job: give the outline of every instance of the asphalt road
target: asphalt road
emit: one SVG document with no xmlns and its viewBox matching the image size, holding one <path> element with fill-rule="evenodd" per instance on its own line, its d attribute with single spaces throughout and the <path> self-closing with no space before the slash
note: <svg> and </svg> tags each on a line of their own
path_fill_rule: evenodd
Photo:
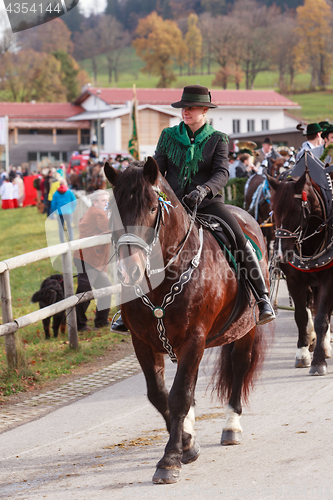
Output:
<svg viewBox="0 0 333 500">
<path fill-rule="evenodd" d="M 161 458 L 167 438 L 162 419 L 146 398 L 145 382 L 142 374 L 133 376 L 56 410 L 43 417 L 0 434 L 0 498 L 26 500 L 72 500 L 182 499 L 201 500 L 230 499 L 234 500 L 333 499 L 333 361 L 328 359 L 328 374 L 323 377 L 311 377 L 306 369 L 294 369 L 297 334 L 292 312 L 280 310 L 276 324 L 275 337 L 265 363 L 263 374 L 250 398 L 250 405 L 245 407 L 241 421 L 243 428 L 243 440 L 240 446 L 223 447 L 219 444 L 224 418 L 223 409 L 211 395 L 209 383 L 216 350 L 208 350 L 201 366 L 196 393 L 197 437 L 201 447 L 201 455 L 197 461 L 183 467 L 179 482 L 173 485 L 154 485 L 151 481 L 157 461 Z M 171 384 L 175 367 L 167 360 L 166 381 Z M 288 304 L 285 290 L 280 290 L 279 304 Z"/>
</svg>

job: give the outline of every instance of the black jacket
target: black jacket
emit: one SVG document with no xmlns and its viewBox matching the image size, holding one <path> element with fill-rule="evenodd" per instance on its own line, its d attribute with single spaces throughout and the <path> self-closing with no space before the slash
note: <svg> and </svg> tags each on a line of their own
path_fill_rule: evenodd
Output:
<svg viewBox="0 0 333 500">
<path fill-rule="evenodd" d="M 211 192 L 203 201 L 199 207 L 203 208 L 215 202 L 219 202 L 223 201 L 222 195 L 218 194 L 226 184 L 229 177 L 228 148 L 227 144 L 219 132 L 210 137 L 205 146 L 203 151 L 203 155 L 204 160 L 198 163 L 198 171 L 192 179 L 191 183 L 187 183 L 182 187 L 179 181 L 179 169 L 166 155 L 156 151 L 154 157 L 158 164 L 161 173 L 166 179 L 175 193 L 179 200 L 192 191 L 196 189 L 196 186 L 204 184 L 210 188 Z"/>
</svg>

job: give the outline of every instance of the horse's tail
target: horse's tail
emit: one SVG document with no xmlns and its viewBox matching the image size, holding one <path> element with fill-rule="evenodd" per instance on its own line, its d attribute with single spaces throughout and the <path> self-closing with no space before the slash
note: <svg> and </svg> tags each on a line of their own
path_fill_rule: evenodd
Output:
<svg viewBox="0 0 333 500">
<path fill-rule="evenodd" d="M 250 354 L 250 365 L 243 382 L 241 393 L 241 399 L 243 403 L 248 403 L 248 398 L 250 393 L 254 386 L 255 382 L 261 373 L 264 359 L 270 339 L 274 330 L 274 324 L 269 323 L 265 325 L 256 327 L 255 335 Z M 234 347 L 234 343 L 222 345 L 219 358 L 217 361 L 214 377 L 214 383 L 213 387 L 222 403 L 228 402 L 231 395 L 233 384 L 232 352 Z M 243 354 L 248 355 L 248 353 Z"/>
</svg>

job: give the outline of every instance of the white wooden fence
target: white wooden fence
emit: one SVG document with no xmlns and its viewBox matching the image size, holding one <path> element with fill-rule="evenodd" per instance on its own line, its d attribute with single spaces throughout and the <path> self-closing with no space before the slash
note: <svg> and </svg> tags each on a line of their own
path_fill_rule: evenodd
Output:
<svg viewBox="0 0 333 500">
<path fill-rule="evenodd" d="M 0 262 L 0 287 L 1 297 L 2 319 L 3 323 L 0 327 L 0 336 L 5 336 L 5 342 L 7 362 L 8 368 L 16 368 L 17 364 L 17 360 L 15 336 L 15 332 L 19 329 L 37 322 L 53 315 L 58 312 L 67 310 L 67 323 L 69 343 L 70 347 L 74 349 L 78 348 L 78 335 L 77 330 L 75 305 L 80 301 L 84 301 L 108 295 L 120 293 L 121 288 L 120 284 L 88 292 L 82 294 L 74 295 L 74 289 L 71 252 L 80 249 L 88 248 L 96 245 L 100 245 L 110 243 L 110 235 L 105 234 L 81 239 L 44 248 L 15 257 Z M 26 315 L 14 320 L 13 318 L 11 297 L 10 278 L 9 272 L 14 269 L 42 260 L 57 256 L 62 255 L 63 275 L 64 279 L 65 299 L 52 305 Z"/>
</svg>

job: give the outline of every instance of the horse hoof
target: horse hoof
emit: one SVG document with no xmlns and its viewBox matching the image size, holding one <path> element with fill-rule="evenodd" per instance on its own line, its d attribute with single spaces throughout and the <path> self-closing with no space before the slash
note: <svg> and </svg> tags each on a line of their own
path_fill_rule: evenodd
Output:
<svg viewBox="0 0 333 500">
<path fill-rule="evenodd" d="M 295 361 L 295 368 L 305 368 L 310 366 L 311 364 L 311 360 L 306 358 L 296 358 Z"/>
<path fill-rule="evenodd" d="M 227 430 L 223 430 L 221 440 L 221 445 L 225 446 L 232 445 L 237 445 L 241 443 L 241 432 L 237 431 Z"/>
<path fill-rule="evenodd" d="M 180 473 L 180 469 L 165 469 L 157 468 L 154 475 L 152 479 L 153 483 L 158 484 L 173 484 L 177 482 L 179 478 Z"/>
<path fill-rule="evenodd" d="M 200 448 L 199 444 L 195 441 L 192 447 L 187 450 L 183 451 L 183 453 L 181 461 L 183 464 L 188 464 L 194 462 L 199 457 L 200 453 Z"/>
<path fill-rule="evenodd" d="M 326 375 L 327 373 L 327 367 L 324 365 L 320 365 L 316 366 L 311 366 L 309 373 L 311 375 L 315 376 L 319 376 Z"/>
</svg>

